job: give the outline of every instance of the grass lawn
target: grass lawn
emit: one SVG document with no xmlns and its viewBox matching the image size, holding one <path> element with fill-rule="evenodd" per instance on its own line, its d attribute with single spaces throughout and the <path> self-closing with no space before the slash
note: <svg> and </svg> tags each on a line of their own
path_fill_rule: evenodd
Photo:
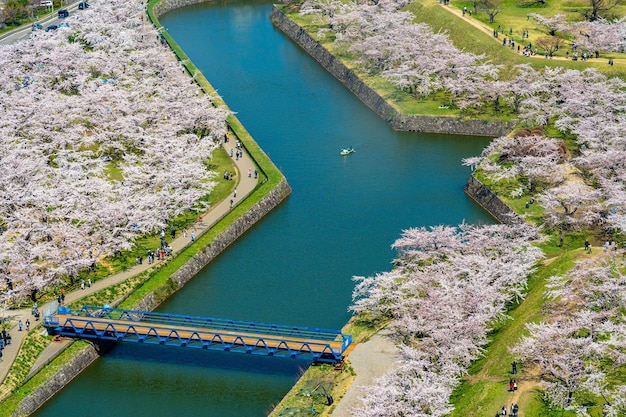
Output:
<svg viewBox="0 0 626 417">
<path fill-rule="evenodd" d="M 527 20 L 527 13 L 536 13 L 548 16 L 553 8 L 566 3 L 566 0 L 549 1 L 550 7 L 540 9 L 515 7 L 515 0 L 503 0 L 501 4 L 502 11 L 497 15 L 493 24 L 488 24 L 489 18 L 485 12 L 480 12 L 472 17 L 460 18 L 445 10 L 446 7 L 453 8 L 472 7 L 472 2 L 457 0 L 452 0 L 449 6 L 441 6 L 437 0 L 424 0 L 407 5 L 407 9 L 416 15 L 416 21 L 426 23 L 436 31 L 441 30 L 446 32 L 456 47 L 463 50 L 477 54 L 485 54 L 491 62 L 502 65 L 506 68 L 521 64 L 529 64 L 538 69 L 547 66 L 582 70 L 586 68 L 596 68 L 607 76 L 626 76 L 626 62 L 620 64 L 618 60 L 614 66 L 607 65 L 609 58 L 626 60 L 626 54 L 613 53 L 607 54 L 601 54 L 599 59 L 592 59 L 585 61 L 576 61 L 560 59 L 530 58 L 525 57 L 508 47 L 501 47 L 501 39 L 505 36 L 500 34 L 499 41 L 495 41 L 492 35 L 483 32 L 469 23 L 467 19 L 475 19 L 490 27 L 492 31 L 500 25 L 502 29 L 506 31 L 506 37 L 511 38 L 508 34 L 509 29 L 513 28 L 513 38 L 517 44 L 526 45 L 530 42 L 534 43 L 537 38 L 548 36 L 547 30 L 539 25 L 533 19 Z M 555 57 L 565 57 L 566 50 L 570 51 L 571 57 L 571 46 L 556 53 Z M 626 6 L 621 6 L 612 11 L 621 12 L 623 17 L 626 13 Z M 522 40 L 522 33 L 526 29 L 529 33 L 529 39 Z"/>
</svg>

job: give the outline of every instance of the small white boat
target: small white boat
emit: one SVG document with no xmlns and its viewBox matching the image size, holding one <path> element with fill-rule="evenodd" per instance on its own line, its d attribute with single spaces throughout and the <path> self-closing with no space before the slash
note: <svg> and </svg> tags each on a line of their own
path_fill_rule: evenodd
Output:
<svg viewBox="0 0 626 417">
<path fill-rule="evenodd" d="M 350 154 L 356 151 L 355 150 L 352 146 L 351 146 L 347 148 L 343 148 L 340 153 L 341 156 L 345 156 Z"/>
</svg>

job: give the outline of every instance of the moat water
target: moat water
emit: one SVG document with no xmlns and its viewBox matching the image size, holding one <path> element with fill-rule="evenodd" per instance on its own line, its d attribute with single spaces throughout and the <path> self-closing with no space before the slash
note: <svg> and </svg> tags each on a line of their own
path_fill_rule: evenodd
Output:
<svg viewBox="0 0 626 417">
<path fill-rule="evenodd" d="M 269 19 L 271 1 L 226 1 L 180 8 L 161 17 L 161 22 L 218 91 L 258 143 L 282 171 L 294 190 L 288 200 L 255 226 L 158 310 L 166 312 L 315 327 L 340 328 L 348 321 L 354 275 L 370 276 L 390 269 L 395 254 L 390 246 L 405 228 L 443 224 L 493 223 L 492 219 L 461 191 L 471 172 L 460 163 L 462 158 L 479 154 L 489 141 L 485 138 L 395 132 L 279 30 L 274 28 Z M 39 411 L 36 416 L 197 416 L 234 417 L 265 416 L 293 385 L 306 363 L 295 360 L 147 345 L 121 344 L 97 361 Z M 346 157 L 339 157 L 340 148 L 352 145 L 357 151 Z"/>
</svg>

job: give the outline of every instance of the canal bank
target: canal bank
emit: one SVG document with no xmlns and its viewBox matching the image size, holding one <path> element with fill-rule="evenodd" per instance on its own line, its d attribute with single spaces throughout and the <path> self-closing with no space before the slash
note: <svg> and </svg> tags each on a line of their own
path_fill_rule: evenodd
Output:
<svg viewBox="0 0 626 417">
<path fill-rule="evenodd" d="M 183 243 L 183 235 L 170 243 L 176 258 L 166 262 L 173 264 L 182 259 L 188 260 L 155 288 L 149 281 L 138 290 L 139 294 L 146 286 L 151 288 L 139 302 L 134 302 L 126 308 L 152 310 L 181 288 L 204 267 L 289 196 L 291 188 L 285 178 L 236 118 L 231 115 L 228 119 L 229 128 L 233 134 L 228 144 L 223 144 L 227 151 L 236 141 L 240 141 L 245 151 L 244 155 L 235 161 L 238 172 L 237 178 L 240 196 L 234 206 L 225 199 L 202 216 L 200 221 L 191 229 L 197 238 L 195 243 L 186 238 Z M 97 359 L 114 345 L 106 342 L 92 344 L 82 343 L 78 344 L 64 343 L 49 346 L 42 354 L 27 379 L 25 384 L 32 383 L 26 388 L 22 387 L 14 393 L 22 398 L 12 411 L 4 402 L 2 412 L 21 416 L 33 413 Z M 170 45 L 178 60 L 186 62 L 184 67 L 206 94 L 211 94 L 215 105 L 227 108 L 210 84 L 184 55 L 170 38 Z M 119 274 L 111 279 L 106 279 L 77 294 L 67 293 L 67 302 L 90 294 L 106 285 L 114 285 L 150 268 L 145 264 Z M 37 372 L 47 367 L 58 370 L 35 385 L 31 382 L 37 380 Z M 246 178 L 245 172 L 258 171 L 259 179 Z M 124 300 L 126 296 L 109 304 L 116 305 Z M 9 364 L 13 359 L 5 355 L 4 362 Z"/>
<path fill-rule="evenodd" d="M 127 306 L 127 308 L 146 310 L 153 310 L 166 299 L 178 291 L 204 267 L 242 235 L 264 216 L 284 201 L 291 192 L 291 188 L 283 177 L 275 187 L 271 189 L 259 200 L 240 215 L 233 216 L 225 215 L 213 222 L 210 215 L 205 215 L 203 222 L 207 223 L 204 229 L 197 227 L 193 229 L 198 234 L 198 244 L 203 244 L 202 235 L 211 231 L 212 226 L 224 229 L 216 236 L 211 238 L 206 246 L 187 261 L 157 287 L 152 289 L 137 303 Z M 103 354 L 107 352 L 112 347 L 114 343 L 99 343 L 89 344 L 68 357 L 64 357 L 58 352 L 49 353 L 56 358 L 44 366 L 56 367 L 60 369 L 49 377 L 40 385 L 28 390 L 29 392 L 19 403 L 17 409 L 13 412 L 13 416 L 23 416 L 32 414 Z M 239 209 L 246 205 L 245 199 L 241 204 Z M 177 256 L 186 256 L 184 251 Z M 254 192 L 247 198 L 253 198 Z M 144 288 L 140 286 L 139 293 Z M 61 365 L 57 362 L 66 362 Z M 112 301 L 112 305 L 118 304 Z M 245 188 L 240 191 L 245 192 Z"/>
<path fill-rule="evenodd" d="M 363 81 L 339 59 L 329 52 L 326 48 L 292 20 L 275 5 L 271 12 L 270 18 L 275 26 L 281 30 L 343 84 L 364 103 L 390 125 L 395 130 L 446 134 L 463 135 L 489 136 L 496 137 L 506 135 L 515 127 L 515 122 L 507 122 L 476 120 L 454 117 L 437 117 L 405 114 L 401 113 L 388 102 L 377 92 Z"/>
</svg>

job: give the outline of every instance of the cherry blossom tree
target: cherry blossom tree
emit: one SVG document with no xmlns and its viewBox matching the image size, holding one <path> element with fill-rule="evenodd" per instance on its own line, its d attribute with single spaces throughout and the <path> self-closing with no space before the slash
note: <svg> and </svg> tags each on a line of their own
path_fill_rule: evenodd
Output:
<svg viewBox="0 0 626 417">
<path fill-rule="evenodd" d="M 560 238 L 560 246 L 562 246 L 564 230 L 575 230 L 581 227 L 590 225 L 598 217 L 600 192 L 578 181 L 568 181 L 562 185 L 544 191 L 538 198 L 540 203 L 544 208 L 544 218 L 548 226 L 553 227 L 558 227 Z"/>
<path fill-rule="evenodd" d="M 530 17 L 537 21 L 537 23 L 546 28 L 551 36 L 554 36 L 558 32 L 566 30 L 569 28 L 565 15 L 561 14 L 558 14 L 552 17 L 545 17 L 542 15 L 535 13 L 530 13 L 529 16 Z"/>
<path fill-rule="evenodd" d="M 503 180 L 525 180 L 529 191 L 532 195 L 537 191 L 537 187 L 540 182 L 546 186 L 556 185 L 564 181 L 565 173 L 572 168 L 565 160 L 565 146 L 562 141 L 552 138 L 537 136 L 518 136 L 513 138 L 505 137 L 498 138 L 491 142 L 489 146 L 483 150 L 481 156 L 464 159 L 464 165 L 476 166 L 480 165 L 483 173 L 496 182 Z M 497 161 L 493 161 L 494 155 L 498 156 Z"/>
<path fill-rule="evenodd" d="M 401 346 L 402 361 L 398 368 L 379 379 L 366 393 L 362 407 L 353 415 L 360 416 L 433 415 L 444 416 L 452 410 L 449 397 L 470 364 L 480 356 L 486 343 L 489 324 L 504 317 L 506 304 L 523 296 L 527 278 L 542 255 L 542 251 L 531 245 L 531 239 L 539 237 L 536 229 L 524 224 L 510 226 L 502 225 L 480 227 L 463 224 L 457 227 L 442 226 L 406 230 L 393 246 L 399 253 L 393 271 L 370 277 L 356 277 L 357 284 L 353 294 L 354 302 L 351 308 L 354 312 L 392 320 L 391 327 Z"/>
<path fill-rule="evenodd" d="M 624 410 L 623 395 L 626 385 L 610 382 L 608 378 L 614 366 L 624 364 L 624 320 L 621 311 L 625 306 L 624 289 L 626 285 L 622 259 L 609 253 L 600 260 L 579 261 L 574 268 L 562 276 L 552 277 L 549 281 L 549 296 L 553 301 L 549 320 L 541 323 L 527 325 L 529 332 L 513 350 L 520 358 L 541 371 L 546 394 L 551 403 L 567 410 L 572 410 L 581 416 L 589 415 L 588 394 L 604 400 L 604 415 L 620 415 Z"/>
<path fill-rule="evenodd" d="M 184 72 L 172 54 L 159 43 L 157 31 L 144 20 L 144 9 L 139 3 L 115 0 L 95 3 L 89 9 L 68 18 L 71 27 L 51 32 L 35 31 L 29 39 L 0 47 L 0 103 L 0 174 L 4 181 L 0 189 L 0 262 L 2 274 L 0 281 L 0 300 L 5 304 L 15 302 L 26 296 L 36 298 L 37 292 L 63 278 L 74 280 L 78 273 L 117 251 L 132 248 L 137 232 L 152 233 L 186 210 L 203 210 L 207 206 L 200 200 L 212 191 L 216 174 L 207 170 L 206 164 L 225 132 L 226 110 L 216 108 Z"/>
</svg>

